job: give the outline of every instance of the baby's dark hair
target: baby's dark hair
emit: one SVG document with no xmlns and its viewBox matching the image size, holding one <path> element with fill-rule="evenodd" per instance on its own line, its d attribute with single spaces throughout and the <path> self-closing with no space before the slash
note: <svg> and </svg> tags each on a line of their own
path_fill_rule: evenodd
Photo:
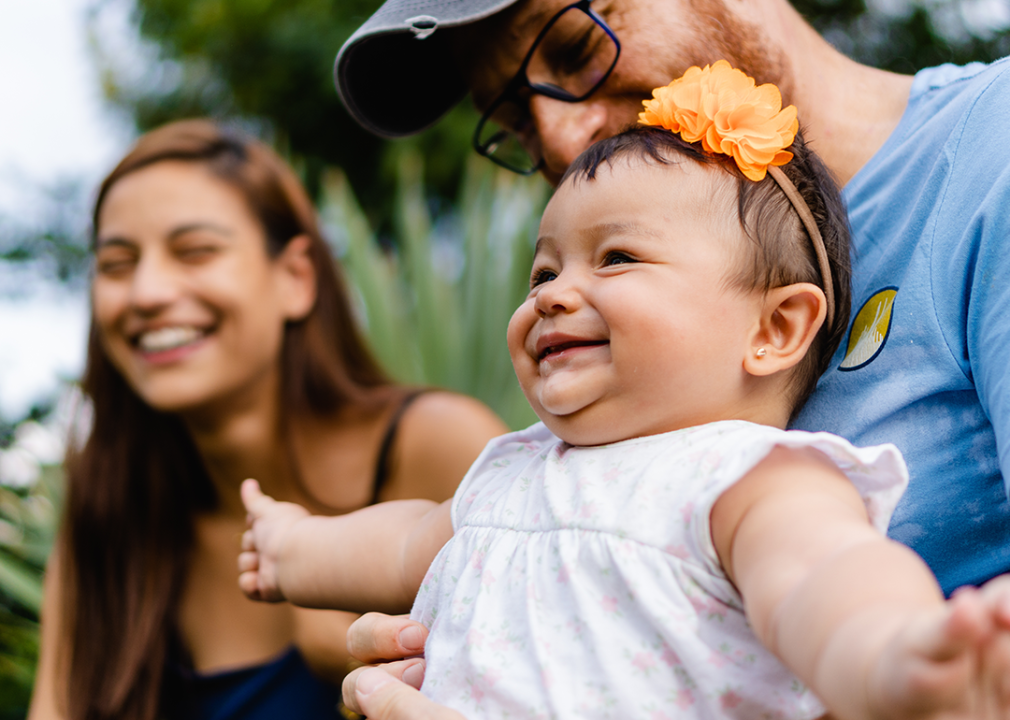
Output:
<svg viewBox="0 0 1010 720">
<path fill-rule="evenodd" d="M 600 166 L 605 163 L 609 166 L 622 157 L 643 159 L 662 165 L 675 164 L 678 157 L 721 168 L 736 180 L 737 216 L 745 236 L 752 242 L 734 271 L 730 269 L 728 280 L 731 285 L 746 291 L 764 291 L 798 282 L 809 282 L 824 288 L 812 242 L 791 202 L 771 176 L 757 182 L 747 179 L 729 156 L 709 154 L 666 129 L 636 126 L 591 146 L 574 161 L 560 181 L 594 179 Z M 848 221 L 839 189 L 830 172 L 798 133 L 790 149 L 795 157 L 781 168 L 808 205 L 823 239 L 831 271 L 835 302 L 833 316 L 826 319 L 806 356 L 792 371 L 792 415 L 796 414 L 813 391 L 821 374 L 826 370 L 847 329 L 851 302 L 851 265 Z"/>
</svg>

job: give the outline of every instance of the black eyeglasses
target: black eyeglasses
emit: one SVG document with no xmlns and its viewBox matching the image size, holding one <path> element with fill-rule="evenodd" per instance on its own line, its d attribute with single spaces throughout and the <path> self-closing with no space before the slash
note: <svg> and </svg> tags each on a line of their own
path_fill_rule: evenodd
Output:
<svg viewBox="0 0 1010 720">
<path fill-rule="evenodd" d="M 534 130 L 528 107 L 529 96 L 541 95 L 564 102 L 577 103 L 586 99 L 602 86 L 616 65 L 620 52 L 620 43 L 610 28 L 590 7 L 591 0 L 579 0 L 561 10 L 550 19 L 537 36 L 515 75 L 482 116 L 475 130 L 473 141 L 476 152 L 501 166 L 524 175 L 534 174 L 543 164 L 542 156 L 533 157 L 522 142 L 523 138 L 531 139 Z"/>
</svg>

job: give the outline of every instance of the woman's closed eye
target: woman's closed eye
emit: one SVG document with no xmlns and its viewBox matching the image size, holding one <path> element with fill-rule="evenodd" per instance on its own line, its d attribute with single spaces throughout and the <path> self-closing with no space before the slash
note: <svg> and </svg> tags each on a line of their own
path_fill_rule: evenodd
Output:
<svg viewBox="0 0 1010 720">
<path fill-rule="evenodd" d="M 107 249 L 101 249 L 97 252 L 95 260 L 95 269 L 98 274 L 108 276 L 118 276 L 128 272 L 137 264 L 137 254 L 123 248 L 114 247 Z"/>
<path fill-rule="evenodd" d="M 180 244 L 174 248 L 174 253 L 177 258 L 186 263 L 202 263 L 212 258 L 219 252 L 220 248 L 216 243 L 200 241 Z"/>
</svg>

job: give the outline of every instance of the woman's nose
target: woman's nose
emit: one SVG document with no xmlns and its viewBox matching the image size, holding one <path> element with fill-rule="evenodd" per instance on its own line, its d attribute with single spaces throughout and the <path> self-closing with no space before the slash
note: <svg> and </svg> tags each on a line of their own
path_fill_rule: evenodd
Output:
<svg viewBox="0 0 1010 720">
<path fill-rule="evenodd" d="M 130 302 L 132 307 L 141 313 L 148 314 L 156 313 L 173 302 L 178 295 L 179 287 L 178 281 L 168 264 L 156 255 L 150 254 L 140 258 L 134 272 L 130 289 Z"/>
<path fill-rule="evenodd" d="M 607 124 L 607 110 L 604 104 L 590 100 L 579 103 L 568 103 L 535 94 L 530 100 L 530 112 L 536 128 L 542 154 L 544 174 L 556 183 L 576 157 L 593 143 L 604 138 Z"/>
</svg>

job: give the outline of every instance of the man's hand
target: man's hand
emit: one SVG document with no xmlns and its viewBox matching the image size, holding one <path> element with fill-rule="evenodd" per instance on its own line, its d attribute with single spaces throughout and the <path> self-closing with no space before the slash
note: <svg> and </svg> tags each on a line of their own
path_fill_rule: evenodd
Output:
<svg viewBox="0 0 1010 720">
<path fill-rule="evenodd" d="M 286 538 L 293 527 L 300 521 L 309 516 L 309 512 L 297 504 L 277 501 L 261 492 L 258 481 L 246 479 L 241 486 L 241 496 L 246 508 L 248 530 L 243 534 L 240 554 L 238 558 L 239 587 L 250 599 L 271 602 L 278 602 L 286 600 L 278 580 L 277 561 Z"/>
<path fill-rule="evenodd" d="M 423 680 L 425 666 L 423 658 L 416 656 L 423 652 L 428 629 L 404 616 L 390 616 L 377 613 L 368 613 L 354 622 L 348 630 L 348 649 L 351 655 L 361 662 L 370 663 L 393 661 L 383 665 L 358 668 L 346 677 L 343 684 L 343 699 L 347 707 L 374 720 L 465 720 L 460 714 L 430 701 L 417 691 Z"/>
<path fill-rule="evenodd" d="M 415 689 L 423 676 L 423 660 L 415 659 L 396 662 L 385 665 L 360 668 L 344 678 L 343 693 L 345 705 L 359 714 L 363 714 L 371 720 L 466 720 L 461 714 L 431 701 Z"/>
</svg>

